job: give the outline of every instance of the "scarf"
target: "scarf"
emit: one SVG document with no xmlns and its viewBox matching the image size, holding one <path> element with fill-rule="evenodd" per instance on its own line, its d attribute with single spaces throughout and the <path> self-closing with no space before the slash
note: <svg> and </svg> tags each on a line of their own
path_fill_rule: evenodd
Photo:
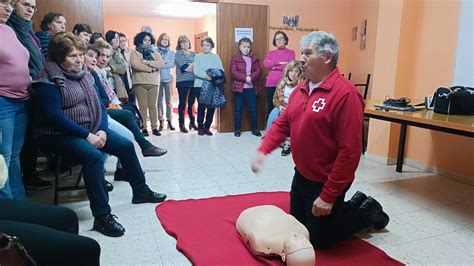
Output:
<svg viewBox="0 0 474 266">
<path fill-rule="evenodd" d="M 100 68 L 96 66 L 94 69 L 94 70 L 98 75 L 101 82 L 108 97 L 111 102 L 115 104 L 119 104 L 120 102 L 114 90 L 109 84 L 107 76 L 107 73 L 105 69 L 100 69 Z"/>
<path fill-rule="evenodd" d="M 40 82 L 53 84 L 61 90 L 62 108 L 63 114 L 78 124 L 78 120 L 82 120 L 79 116 L 87 116 L 90 118 L 90 122 L 82 126 L 90 131 L 94 133 L 98 131 L 102 118 L 101 104 L 99 100 L 98 96 L 94 87 L 94 80 L 91 74 L 87 70 L 85 64 L 79 72 L 71 72 L 62 64 L 58 64 L 51 61 L 47 61 L 44 66 L 44 70 L 41 76 Z M 81 89 L 85 96 L 85 104 L 87 107 L 87 113 L 80 113 L 71 103 L 77 102 L 76 98 Z"/>
<path fill-rule="evenodd" d="M 158 46 L 158 50 L 160 54 L 164 59 L 166 55 L 169 51 L 169 47 L 166 47 Z"/>
<path fill-rule="evenodd" d="M 18 16 L 14 10 L 11 15 L 9 19 L 6 24 L 10 26 L 14 31 L 16 33 L 17 37 L 22 44 L 29 52 L 30 56 L 28 65 L 30 73 L 31 78 L 34 80 L 38 79 L 43 71 L 45 60 L 41 50 L 38 38 L 35 35 L 32 26 L 32 21 L 28 21 Z"/>
<path fill-rule="evenodd" d="M 136 50 L 142 54 L 144 59 L 148 61 L 154 61 L 154 59 L 152 55 L 153 53 L 153 49 L 150 45 L 150 47 L 147 47 L 142 44 L 141 44 L 137 46 L 136 45 Z"/>
</svg>

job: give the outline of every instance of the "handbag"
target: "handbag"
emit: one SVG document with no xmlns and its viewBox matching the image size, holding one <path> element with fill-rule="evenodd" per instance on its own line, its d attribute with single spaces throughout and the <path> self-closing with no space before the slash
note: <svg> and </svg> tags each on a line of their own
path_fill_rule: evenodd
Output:
<svg viewBox="0 0 474 266">
<path fill-rule="evenodd" d="M 222 88 L 222 85 L 217 85 L 212 82 L 205 80 L 203 83 L 201 90 L 200 95 L 198 99 L 198 103 L 205 105 L 208 107 L 213 108 L 220 108 L 224 106 L 227 100 Z"/>
<path fill-rule="evenodd" d="M 474 88 L 467 87 L 461 86 L 456 86 L 452 87 L 441 87 L 437 89 L 433 97 L 432 105 L 435 113 L 438 113 L 452 115 L 474 115 Z"/>
<path fill-rule="evenodd" d="M 23 266 L 35 266 L 37 265 L 33 258 L 30 256 L 19 239 L 13 236 L 8 235 L 0 232 L 0 265 Z"/>
<path fill-rule="evenodd" d="M 136 105 L 131 103 L 123 103 L 125 104 L 121 104 L 122 109 L 130 111 L 134 117 L 138 127 L 141 129 L 141 127 L 142 129 L 144 124 L 142 116 L 140 114 L 138 109 Z"/>
</svg>

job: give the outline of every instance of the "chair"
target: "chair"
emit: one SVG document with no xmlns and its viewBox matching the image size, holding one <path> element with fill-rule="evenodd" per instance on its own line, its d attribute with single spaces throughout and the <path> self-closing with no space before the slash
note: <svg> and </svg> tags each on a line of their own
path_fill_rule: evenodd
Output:
<svg viewBox="0 0 474 266">
<path fill-rule="evenodd" d="M 368 118 L 364 116 L 363 120 L 362 139 L 362 154 L 365 154 L 367 147 L 368 128 L 369 120 Z M 364 91 L 360 93 L 362 94 L 364 100 L 368 99 L 367 98 L 368 90 L 370 83 L 371 78 L 371 74 L 368 74 L 365 83 L 363 83 L 353 84 L 357 87 L 362 87 Z M 351 80 L 352 74 L 353 73 L 349 73 L 348 76 L 348 80 Z"/>
<path fill-rule="evenodd" d="M 68 174 L 66 175 L 61 175 L 62 171 L 61 167 L 61 163 L 65 160 L 64 156 L 62 156 L 54 154 L 47 154 L 47 156 L 58 158 L 57 159 L 55 166 L 54 181 L 54 205 L 58 205 L 59 192 L 66 191 L 85 189 L 85 185 L 80 185 L 80 183 L 82 179 L 82 166 L 80 171 L 77 176 L 76 176 L 74 185 L 64 186 L 60 186 L 59 183 L 60 179 L 73 175 L 72 170 L 74 166 L 74 163 L 69 163 L 67 167 L 68 167 Z"/>
</svg>

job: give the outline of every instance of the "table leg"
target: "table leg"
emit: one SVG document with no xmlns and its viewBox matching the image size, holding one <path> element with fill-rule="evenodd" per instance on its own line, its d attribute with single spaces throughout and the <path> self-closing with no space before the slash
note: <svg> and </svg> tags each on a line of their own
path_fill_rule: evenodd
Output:
<svg viewBox="0 0 474 266">
<path fill-rule="evenodd" d="M 405 143 L 406 139 L 407 125 L 405 124 L 401 124 L 400 134 L 398 152 L 396 170 L 396 172 L 402 172 L 403 163 L 404 157 Z"/>
</svg>

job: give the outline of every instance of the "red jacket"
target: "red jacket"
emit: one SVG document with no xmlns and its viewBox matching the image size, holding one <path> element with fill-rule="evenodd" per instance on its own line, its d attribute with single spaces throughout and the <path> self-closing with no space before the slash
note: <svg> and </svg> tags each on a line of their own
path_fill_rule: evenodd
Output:
<svg viewBox="0 0 474 266">
<path fill-rule="evenodd" d="M 236 52 L 238 53 L 234 54 L 231 60 L 230 71 L 233 79 L 232 92 L 243 92 L 243 88 L 246 78 L 246 63 L 242 56 L 241 52 Z M 257 92 L 260 92 L 260 88 L 258 86 L 258 80 L 260 77 L 262 72 L 259 59 L 256 55 L 252 54 L 250 55 L 252 64 L 251 68 L 251 72 L 250 76 L 253 83 L 254 87 Z"/>
<path fill-rule="evenodd" d="M 310 95 L 308 80 L 300 83 L 291 96 L 287 107 L 274 123 L 265 137 L 259 151 L 268 154 L 282 143 L 286 137 L 291 136 L 291 148 L 296 169 L 307 179 L 325 184 L 319 197 L 326 202 L 334 203 L 337 197 L 341 195 L 347 185 L 353 181 L 361 155 L 363 115 L 364 102 L 361 96 L 352 83 L 342 76 L 336 67 L 324 80 L 319 87 L 314 89 Z"/>
</svg>

